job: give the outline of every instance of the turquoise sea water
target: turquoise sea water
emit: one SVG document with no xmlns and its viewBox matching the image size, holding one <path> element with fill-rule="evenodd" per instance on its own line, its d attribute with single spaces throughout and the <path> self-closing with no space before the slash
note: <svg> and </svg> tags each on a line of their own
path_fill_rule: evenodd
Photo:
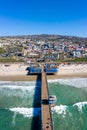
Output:
<svg viewBox="0 0 87 130">
<path fill-rule="evenodd" d="M 40 107 L 41 99 L 41 82 L 39 79 L 38 81 L 20 82 L 8 82 L 0 81 L 0 130 L 40 130 L 41 128 L 41 105 Z M 52 108 L 52 116 L 53 120 L 54 130 L 87 130 L 87 79 L 85 78 L 78 79 L 74 78 L 76 79 L 64 79 L 48 80 L 48 84 L 49 90 L 50 95 L 56 95 L 57 99 L 57 101 L 54 108 Z"/>
<path fill-rule="evenodd" d="M 58 79 L 60 80 L 49 81 L 49 91 L 51 95 L 56 95 L 57 99 L 57 100 L 56 104 L 54 108 L 52 108 L 52 114 L 53 118 L 54 130 L 87 130 L 87 79 Z"/>
<path fill-rule="evenodd" d="M 41 81 L 35 82 L 2 82 L 1 80 L 0 85 L 0 130 L 35 130 L 35 129 L 39 130 L 41 122 L 40 123 L 41 117 L 41 108 L 40 104 L 41 92 Z"/>
</svg>

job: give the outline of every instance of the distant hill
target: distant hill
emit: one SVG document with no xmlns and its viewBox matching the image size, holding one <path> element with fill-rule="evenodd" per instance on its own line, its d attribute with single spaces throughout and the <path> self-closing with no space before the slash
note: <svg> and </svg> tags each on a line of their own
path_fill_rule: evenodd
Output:
<svg viewBox="0 0 87 130">
<path fill-rule="evenodd" d="M 82 43 L 83 43 L 87 45 L 87 36 L 86 38 L 73 36 L 68 36 L 58 35 L 52 34 L 54 35 L 50 34 L 43 34 L 39 35 L 27 35 L 13 36 L 6 36 L 0 37 L 1 38 L 15 38 L 24 39 L 28 40 L 26 39 L 31 39 L 32 41 L 36 41 L 43 40 L 47 42 L 49 41 L 53 42 L 54 41 L 59 41 L 64 42 L 62 41 L 67 41 L 75 43 L 79 43 L 77 44 Z"/>
</svg>

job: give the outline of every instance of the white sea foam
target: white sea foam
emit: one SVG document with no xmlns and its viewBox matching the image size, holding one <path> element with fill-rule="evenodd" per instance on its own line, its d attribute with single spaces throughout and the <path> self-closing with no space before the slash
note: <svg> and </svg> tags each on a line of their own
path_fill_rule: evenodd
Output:
<svg viewBox="0 0 87 130">
<path fill-rule="evenodd" d="M 37 84 L 33 81 L 25 82 L 18 82 L 4 81 L 6 82 L 0 81 L 0 89 L 6 88 L 9 89 L 14 90 L 18 90 L 27 91 L 25 90 L 31 91 L 35 89 L 36 87 L 40 87 L 39 82 Z"/>
<path fill-rule="evenodd" d="M 16 113 L 14 113 L 13 118 L 12 125 L 15 126 L 16 122 L 15 123 Z"/>
<path fill-rule="evenodd" d="M 87 101 L 83 101 L 85 102 L 80 102 L 73 104 L 73 106 L 77 106 L 79 111 L 83 112 L 82 111 L 82 109 L 86 104 L 87 106 Z"/>
<path fill-rule="evenodd" d="M 27 91 L 25 90 L 31 91 L 35 89 L 35 86 L 23 86 L 11 85 L 2 85 L 4 86 L 0 86 L 0 89 L 7 88 L 7 89 L 16 90 L 20 90 L 25 91 L 23 90 Z"/>
<path fill-rule="evenodd" d="M 27 108 L 21 107 L 23 108 L 17 107 L 19 108 L 9 108 L 10 111 L 12 111 L 17 114 L 21 114 L 25 117 L 30 117 L 30 118 L 34 116 L 40 116 L 41 110 L 41 108 Z"/>
<path fill-rule="evenodd" d="M 29 86 L 29 84 L 32 85 L 30 84 L 35 84 L 37 82 L 35 81 L 16 81 L 18 82 L 12 81 L 0 81 L 0 85 L 9 84 L 7 85 L 12 84 L 17 84 L 15 85 L 19 84 L 17 85 L 24 85 L 22 84 L 27 85 Z"/>
<path fill-rule="evenodd" d="M 74 78 L 72 79 L 60 79 L 48 80 L 49 83 L 57 83 L 58 81 L 58 83 L 72 86 L 79 88 L 85 87 L 86 89 L 87 87 L 87 78 Z"/>
<path fill-rule="evenodd" d="M 27 87 L 32 86 L 36 86 L 36 87 L 40 86 L 41 82 L 41 81 L 36 82 L 38 81 L 16 81 L 18 82 L 10 81 L 0 81 L 0 87 L 5 85 L 10 86 L 8 85 L 19 86 L 26 86 Z"/>
<path fill-rule="evenodd" d="M 65 117 L 67 110 L 67 106 L 65 105 L 62 105 L 58 106 L 54 106 L 56 107 L 52 108 L 52 111 L 58 114 L 60 114 L 64 117 Z"/>
<path fill-rule="evenodd" d="M 77 107 L 78 109 L 78 111 L 82 112 L 83 109 L 86 105 L 87 107 L 87 101 L 83 101 L 85 102 L 80 102 L 76 103 L 71 106 L 63 105 L 56 106 L 51 108 L 52 112 L 54 112 L 58 114 L 58 115 L 62 115 L 62 117 L 65 117 L 67 113 L 71 116 L 71 114 L 68 108 L 71 107 Z"/>
</svg>

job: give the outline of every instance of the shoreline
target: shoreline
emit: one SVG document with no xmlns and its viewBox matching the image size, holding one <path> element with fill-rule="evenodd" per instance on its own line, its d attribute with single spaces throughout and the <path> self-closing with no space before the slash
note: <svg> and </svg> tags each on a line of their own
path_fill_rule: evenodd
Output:
<svg viewBox="0 0 87 130">
<path fill-rule="evenodd" d="M 18 64 L 14 63 L 16 64 L 2 64 L 4 63 L 0 64 L 0 81 L 32 81 L 37 79 L 37 75 L 29 75 L 28 69 L 26 69 L 30 66 L 26 64 L 20 64 L 22 63 Z M 60 78 L 58 79 L 62 78 L 61 79 L 65 78 L 63 79 L 68 78 L 87 78 L 87 64 L 77 64 L 79 65 L 75 64 L 70 64 L 72 65 L 60 65 L 58 66 L 59 70 L 56 74 L 52 75 L 47 75 L 47 79 L 57 79 Z"/>
<path fill-rule="evenodd" d="M 11 76 L 0 76 L 0 81 L 33 81 L 37 79 L 37 76 L 30 76 L 18 75 L 11 75 L 13 76 L 9 75 Z"/>
<path fill-rule="evenodd" d="M 33 81 L 37 80 L 37 75 L 28 75 L 30 76 L 24 75 L 9 75 L 7 76 L 0 76 L 0 81 Z M 47 75 L 47 79 L 49 80 L 56 79 L 64 79 L 71 78 L 69 79 L 74 78 L 87 78 L 87 74 L 68 74 L 66 75 Z"/>
</svg>

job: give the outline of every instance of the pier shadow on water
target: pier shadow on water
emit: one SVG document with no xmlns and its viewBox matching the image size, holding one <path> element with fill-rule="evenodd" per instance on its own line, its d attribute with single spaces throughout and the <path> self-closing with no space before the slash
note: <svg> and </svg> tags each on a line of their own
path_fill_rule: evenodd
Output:
<svg viewBox="0 0 87 130">
<path fill-rule="evenodd" d="M 33 105 L 34 111 L 33 109 L 33 114 L 35 114 L 35 108 L 41 108 L 41 74 L 37 75 L 37 78 L 35 86 L 35 90 L 34 97 Z M 37 116 L 33 116 L 32 120 L 31 129 L 32 130 L 41 130 L 41 112 L 40 110 L 40 115 L 36 117 Z"/>
</svg>

